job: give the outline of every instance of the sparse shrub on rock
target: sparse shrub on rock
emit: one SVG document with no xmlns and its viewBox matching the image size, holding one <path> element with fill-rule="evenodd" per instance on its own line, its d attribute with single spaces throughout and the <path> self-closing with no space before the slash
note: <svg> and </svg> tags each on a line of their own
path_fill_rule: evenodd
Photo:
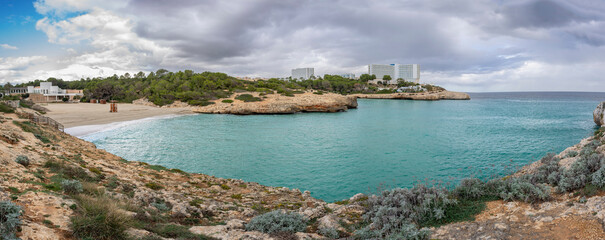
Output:
<svg viewBox="0 0 605 240">
<path fill-rule="evenodd" d="M 271 234 L 274 233 L 287 232 L 292 233 L 299 232 L 303 232 L 306 227 L 306 222 L 303 216 L 297 213 L 288 213 L 280 210 L 276 210 L 254 217 L 246 226 L 246 230 L 251 231 L 258 231 Z"/>
<path fill-rule="evenodd" d="M 77 198 L 79 201 L 79 210 L 76 216 L 72 218 L 72 223 L 71 228 L 75 237 L 79 239 L 129 239 L 125 232 L 132 224 L 132 219 L 117 207 L 115 201 L 106 197 L 100 197 L 96 198 L 87 196 L 82 196 Z"/>
<path fill-rule="evenodd" d="M 24 166 L 24 167 L 28 167 L 30 163 L 30 161 L 28 157 L 23 155 L 19 155 L 15 160 L 15 162 L 16 162 Z"/>
<path fill-rule="evenodd" d="M 370 197 L 367 201 L 368 208 L 366 212 L 363 216 L 363 220 L 371 224 L 361 232 L 369 236 L 374 235 L 378 238 L 384 238 L 413 235 L 417 234 L 408 232 L 410 229 L 414 229 L 415 233 L 419 231 L 416 226 L 433 221 L 439 220 L 445 217 L 447 207 L 455 205 L 457 201 L 449 197 L 449 192 L 444 187 L 428 187 L 424 185 L 417 185 L 410 189 L 396 189 L 383 191 L 381 195 Z M 419 234 L 418 236 L 428 236 L 428 234 Z"/>
<path fill-rule="evenodd" d="M 20 217 L 22 213 L 21 207 L 9 201 L 0 201 L 0 239 L 6 239 L 8 240 L 17 239 L 15 234 L 18 228 L 21 224 Z"/>
<path fill-rule="evenodd" d="M 592 175 L 592 184 L 599 187 L 600 188 L 604 188 L 605 186 L 605 168 L 603 167 L 602 167 Z"/>
<path fill-rule="evenodd" d="M 68 194 L 77 194 L 83 192 L 83 187 L 79 180 L 63 180 L 61 183 L 62 188 L 65 193 Z"/>
<path fill-rule="evenodd" d="M 337 239 L 339 236 L 339 235 L 338 231 L 334 228 L 319 228 L 317 232 L 319 234 L 327 238 L 333 239 Z"/>
<path fill-rule="evenodd" d="M 500 196 L 503 200 L 507 201 L 516 200 L 532 203 L 546 200 L 550 198 L 550 189 L 548 185 L 544 184 L 534 184 L 524 178 L 509 178 L 501 185 L 500 190 Z"/>
<path fill-rule="evenodd" d="M 458 197 L 460 198 L 467 199 L 478 199 L 484 196 L 486 192 L 485 191 L 485 183 L 479 179 L 473 178 L 469 178 L 461 180 L 460 184 L 453 190 L 453 194 Z"/>
</svg>

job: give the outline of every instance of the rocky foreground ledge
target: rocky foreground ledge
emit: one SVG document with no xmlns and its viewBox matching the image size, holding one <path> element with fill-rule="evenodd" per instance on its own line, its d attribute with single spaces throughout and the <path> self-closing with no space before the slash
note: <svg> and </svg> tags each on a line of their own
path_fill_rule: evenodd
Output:
<svg viewBox="0 0 605 240">
<path fill-rule="evenodd" d="M 436 91 L 432 92 L 412 93 L 402 93 L 380 94 L 356 94 L 350 95 L 358 98 L 377 99 L 392 99 L 415 100 L 426 100 L 430 101 L 441 100 L 470 100 L 470 96 L 466 93 L 461 92 L 443 91 Z"/>
<path fill-rule="evenodd" d="M 256 183 L 192 173 L 139 162 L 131 162 L 96 148 L 93 144 L 48 127 L 31 123 L 15 114 L 0 114 L 0 211 L 7 209 L 19 210 L 20 228 L 6 227 L 22 239 L 304 239 L 377 239 L 368 236 L 368 230 L 375 232 L 385 229 L 400 231 L 393 239 L 605 239 L 605 166 L 605 129 L 598 130 L 590 137 L 556 155 L 551 155 L 525 167 L 513 175 L 485 183 L 470 181 L 446 195 L 438 190 L 419 187 L 412 190 L 394 190 L 384 192 L 378 196 L 356 195 L 348 199 L 334 203 L 326 203 L 296 189 L 264 186 Z M 408 223 L 399 220 L 421 215 L 407 215 L 402 213 L 444 214 L 443 209 L 426 207 L 423 203 L 431 203 L 431 199 L 448 199 L 483 195 L 490 183 L 499 185 L 500 200 L 476 199 L 485 202 L 484 208 L 466 200 L 446 210 L 462 214 L 466 211 L 477 212 L 472 218 L 460 219 L 455 216 L 440 224 L 426 224 L 420 232 Z M 270 227 L 278 224 L 266 216 L 276 210 L 280 212 L 287 211 L 303 218 L 299 223 L 292 223 L 286 232 L 270 232 Z M 5 229 L 8 218 L 0 218 L 1 231 Z M 540 182 L 556 182 L 556 186 Z"/>
<path fill-rule="evenodd" d="M 282 96 L 278 94 L 271 94 L 264 96 L 258 96 L 257 93 L 249 93 L 256 97 L 260 97 L 263 101 L 251 102 L 246 102 L 238 100 L 234 98 L 228 99 L 234 102 L 228 103 L 220 101 L 215 101 L 215 104 L 201 107 L 194 107 L 192 112 L 215 114 L 234 114 L 238 115 L 261 114 L 289 114 L 303 112 L 337 112 L 346 111 L 351 108 L 357 108 L 357 101 L 355 97 L 345 96 L 339 94 L 327 93 L 320 95 L 308 92 L 303 94 L 297 94 L 292 97 L 286 96 Z"/>
</svg>

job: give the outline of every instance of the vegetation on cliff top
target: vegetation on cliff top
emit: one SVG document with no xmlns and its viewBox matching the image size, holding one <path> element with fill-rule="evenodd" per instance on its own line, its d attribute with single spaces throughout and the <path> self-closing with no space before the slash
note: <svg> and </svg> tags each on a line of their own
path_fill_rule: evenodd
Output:
<svg viewBox="0 0 605 240">
<path fill-rule="evenodd" d="M 104 78 L 88 78 L 75 81 L 64 81 L 60 79 L 50 78 L 46 80 L 64 89 L 83 89 L 85 97 L 80 100 L 98 99 L 117 100 L 123 102 L 131 102 L 136 99 L 145 97 L 157 105 L 166 105 L 178 100 L 194 105 L 209 105 L 208 101 L 229 97 L 234 93 L 247 91 L 265 94 L 276 93 L 288 96 L 292 96 L 305 90 L 319 90 L 343 94 L 362 93 L 384 93 L 379 91 L 378 85 L 368 83 L 372 78 L 364 75 L 360 80 L 354 80 L 335 75 L 327 75 L 313 79 L 298 81 L 273 78 L 268 80 L 248 81 L 235 78 L 223 73 L 215 73 L 211 72 L 195 73 L 189 70 L 174 72 L 161 69 L 146 75 L 142 72 L 132 75 L 127 73 L 120 76 L 116 75 Z M 37 80 L 31 82 L 20 84 L 16 86 L 38 85 L 43 80 Z M 436 90 L 443 89 L 434 86 L 428 86 L 432 89 Z M 401 85 L 408 85 L 411 83 L 402 81 Z M 388 93 L 395 92 L 391 89 Z"/>
</svg>

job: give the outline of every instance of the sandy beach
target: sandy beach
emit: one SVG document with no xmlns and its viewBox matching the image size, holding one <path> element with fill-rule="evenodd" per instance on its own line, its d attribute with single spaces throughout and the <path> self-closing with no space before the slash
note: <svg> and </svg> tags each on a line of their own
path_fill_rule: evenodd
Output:
<svg viewBox="0 0 605 240">
<path fill-rule="evenodd" d="M 43 106 L 50 110 L 46 115 L 63 124 L 65 128 L 70 128 L 88 125 L 101 125 L 118 122 L 123 122 L 147 118 L 171 115 L 192 114 L 193 112 L 187 108 L 163 108 L 148 106 L 123 103 L 118 104 L 118 113 L 109 113 L 110 104 L 74 103 L 51 103 Z"/>
</svg>

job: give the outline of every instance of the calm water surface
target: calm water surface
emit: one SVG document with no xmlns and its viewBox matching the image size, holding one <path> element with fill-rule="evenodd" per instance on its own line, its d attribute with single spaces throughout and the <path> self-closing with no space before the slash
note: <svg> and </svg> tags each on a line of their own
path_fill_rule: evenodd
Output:
<svg viewBox="0 0 605 240">
<path fill-rule="evenodd" d="M 506 173 L 505 165 L 519 166 L 534 161 L 549 152 L 559 152 L 591 134 L 595 128 L 591 113 L 599 102 L 605 100 L 605 93 L 474 93 L 471 101 L 451 101 L 359 100 L 359 108 L 341 113 L 311 113 L 287 115 L 261 115 L 245 116 L 223 115 L 194 115 L 138 122 L 121 128 L 97 133 L 83 137 L 99 147 L 126 159 L 146 162 L 226 178 L 242 179 L 272 186 L 282 186 L 311 191 L 313 196 L 329 201 L 347 198 L 358 192 L 374 192 L 381 184 L 390 187 L 408 187 L 418 180 L 429 179 L 455 183 L 459 179 L 473 174 L 481 176 Z"/>
</svg>

